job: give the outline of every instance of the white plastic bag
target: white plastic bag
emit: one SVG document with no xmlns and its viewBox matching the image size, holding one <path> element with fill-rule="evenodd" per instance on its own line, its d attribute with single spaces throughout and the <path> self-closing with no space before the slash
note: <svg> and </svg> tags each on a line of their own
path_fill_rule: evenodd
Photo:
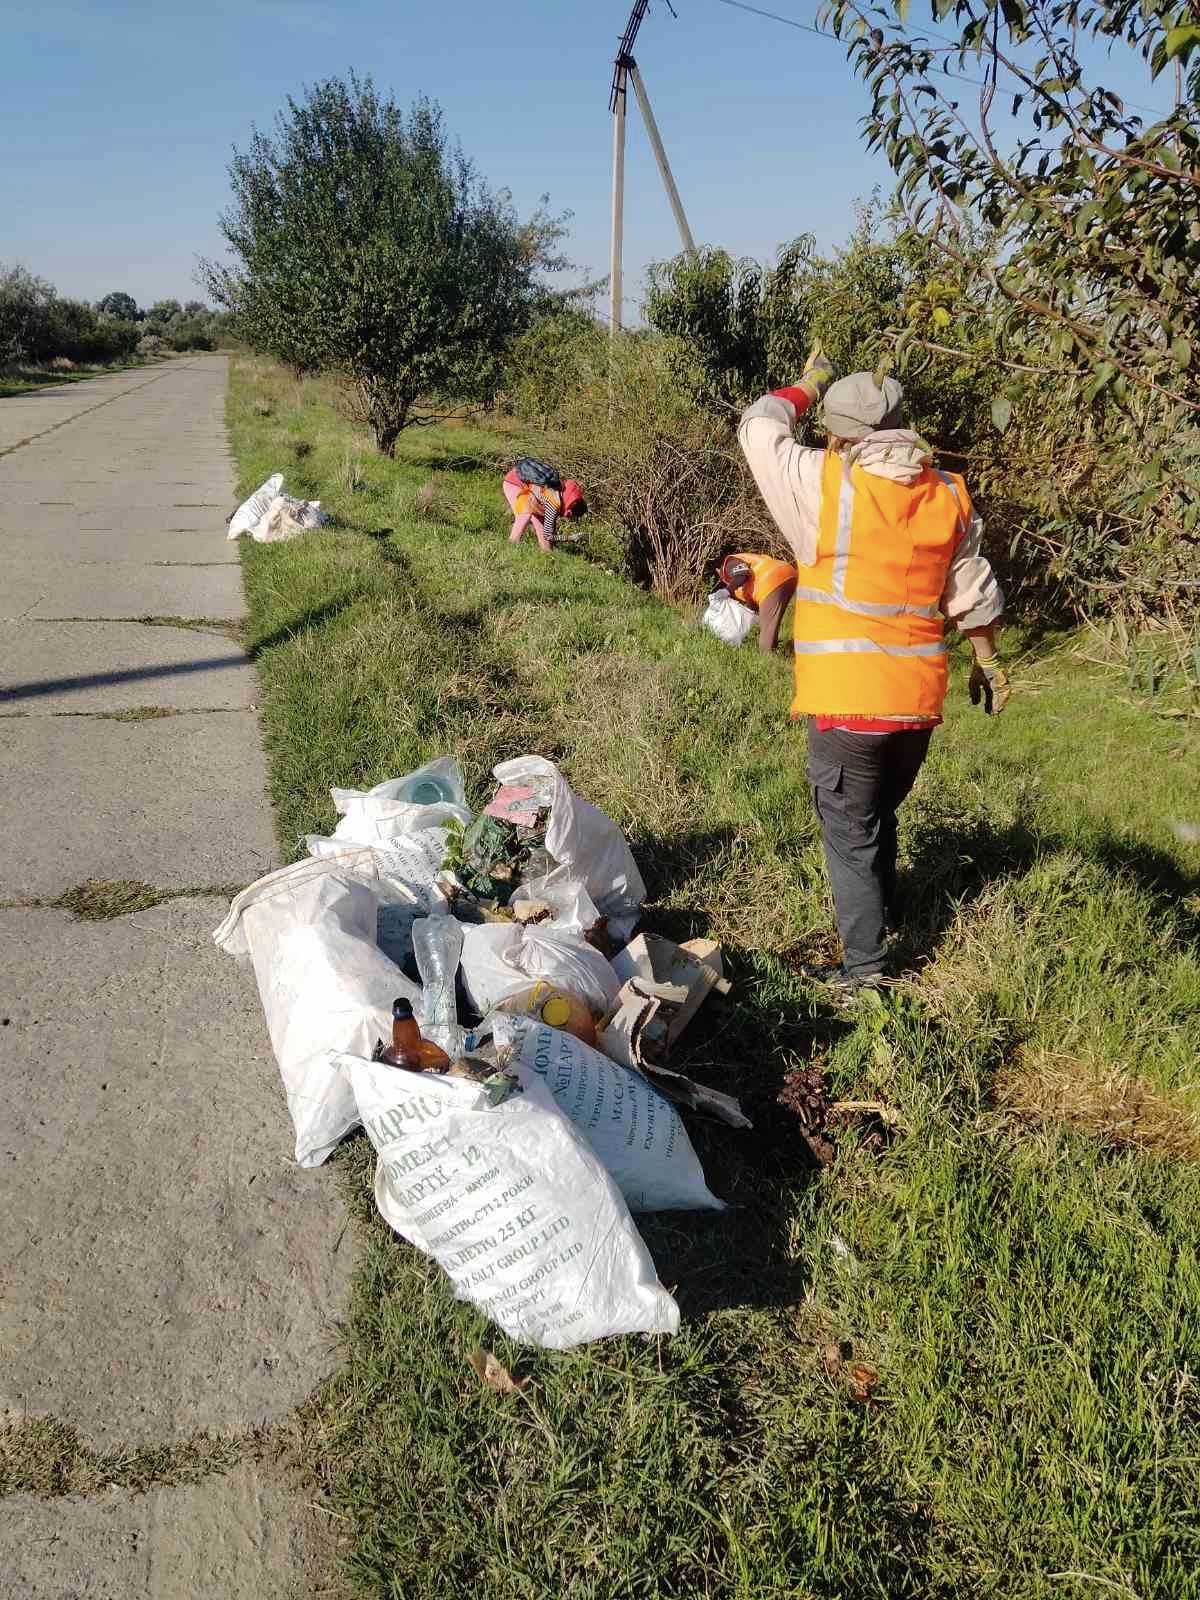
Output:
<svg viewBox="0 0 1200 1600">
<path fill-rule="evenodd" d="M 525 756 L 496 765 L 492 771 L 499 784 L 530 783 L 551 811 L 544 845 L 551 856 L 582 884 L 618 938 L 628 937 L 635 925 L 646 893 L 644 882 L 621 831 L 609 817 L 573 792 L 555 764 L 539 756 Z"/>
<path fill-rule="evenodd" d="M 710 593 L 707 606 L 702 618 L 702 625 L 724 642 L 733 646 L 740 646 L 748 636 L 757 620 L 756 614 L 736 598 L 723 586 Z"/>
<path fill-rule="evenodd" d="M 444 824 L 452 820 L 468 826 L 472 815 L 466 804 L 461 770 L 453 759 L 442 757 L 400 778 L 385 781 L 368 791 L 331 788 L 331 798 L 341 818 L 330 837 L 311 835 L 305 841 L 310 855 L 317 857 L 335 854 L 354 844 L 374 847 L 381 876 L 416 895 L 426 911 L 443 910 L 447 901 L 436 881 L 448 847 Z"/>
<path fill-rule="evenodd" d="M 296 1134 L 296 1161 L 302 1166 L 318 1166 L 358 1121 L 351 1085 L 332 1063 L 335 1052 L 346 1050 L 369 1056 L 378 1038 L 390 1039 L 392 1000 L 400 995 L 409 999 L 420 1016 L 421 992 L 376 945 L 376 860 L 371 850 L 350 850 L 332 858 L 304 861 L 274 872 L 238 894 L 213 938 L 229 954 L 251 959 Z"/>
<path fill-rule="evenodd" d="M 706 1185 L 701 1165 L 677 1109 L 646 1080 L 565 1031 L 550 1027 L 535 1017 L 497 1013 L 488 1020 L 504 1066 L 511 1071 L 515 1063 L 543 1078 L 559 1107 L 585 1139 L 616 1183 L 632 1211 L 726 1209 Z"/>
<path fill-rule="evenodd" d="M 608 959 L 579 936 L 544 926 L 523 926 L 513 923 L 493 923 L 465 927 L 461 967 L 467 998 L 482 1016 L 509 997 L 522 991 L 541 978 L 584 1001 L 598 1018 L 614 1004 L 621 985 Z"/>
<path fill-rule="evenodd" d="M 470 820 L 461 768 L 453 757 L 439 757 L 398 778 L 383 781 L 367 792 L 333 788 L 330 793 L 339 815 L 349 815 L 357 801 L 369 800 L 399 802 L 422 807 L 440 803 L 456 806 L 466 813 L 464 821 Z"/>
<path fill-rule="evenodd" d="M 457 1297 L 479 1306 L 511 1337 L 548 1348 L 565 1349 L 612 1334 L 677 1331 L 678 1306 L 658 1281 L 653 1262 L 614 1183 L 557 1107 L 538 1075 L 518 1069 L 523 1091 L 492 1107 L 479 1086 L 461 1078 L 409 1074 L 363 1059 L 343 1055 L 338 1060 L 353 1088 L 361 1120 L 379 1155 L 375 1194 L 379 1211 L 395 1230 L 438 1261 L 450 1278 Z"/>
<path fill-rule="evenodd" d="M 552 927 L 555 931 L 583 936 L 590 932 L 600 919 L 600 913 L 581 881 L 570 876 L 569 869 L 561 867 L 543 877 L 527 880 L 514 891 L 509 904 L 515 910 L 530 902 L 541 902 L 550 907 L 549 922 L 536 924 L 541 927 Z"/>
<path fill-rule="evenodd" d="M 261 486 L 238 507 L 230 521 L 227 536 L 228 540 L 234 540 L 244 533 L 252 534 L 266 514 L 271 503 L 280 492 L 283 484 L 283 473 L 274 473 Z"/>
</svg>

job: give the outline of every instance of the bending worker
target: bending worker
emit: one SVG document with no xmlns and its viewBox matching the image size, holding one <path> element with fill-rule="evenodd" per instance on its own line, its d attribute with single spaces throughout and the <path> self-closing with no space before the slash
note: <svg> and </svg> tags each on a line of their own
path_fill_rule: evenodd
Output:
<svg viewBox="0 0 1200 1600">
<path fill-rule="evenodd" d="M 580 485 L 572 479 L 561 480 L 555 470 L 532 458 L 522 458 L 503 479 L 503 491 L 514 516 L 509 541 L 519 543 L 528 527 L 532 526 L 539 547 L 546 552 L 552 548 L 557 520 L 560 516 L 567 520 L 578 520 L 586 514 L 587 508 Z"/>
<path fill-rule="evenodd" d="M 798 386 L 774 391 L 745 409 L 739 424 L 739 442 L 765 502 L 797 560 L 792 717 L 808 719 L 808 776 L 822 833 L 843 952 L 841 967 L 809 969 L 808 976 L 846 991 L 878 984 L 884 976 L 888 920 L 896 915 L 897 810 L 913 786 L 940 718 L 949 679 L 944 620 L 969 637 L 975 657 L 970 679 L 971 700 L 993 714 L 1002 710 L 1010 692 L 996 658 L 994 630 L 1004 602 L 1000 587 L 980 548 L 982 525 L 961 477 L 933 468 L 930 447 L 904 425 L 901 384 L 860 371 L 833 383 L 828 360 L 814 352 Z M 793 437 L 794 423 L 824 395 L 825 449 L 803 448 Z"/>
<path fill-rule="evenodd" d="M 774 650 L 784 615 L 797 587 L 797 571 L 792 565 L 764 554 L 738 553 L 725 557 L 718 569 L 718 581 L 738 600 L 757 613 L 759 622 L 759 649 L 768 654 Z"/>
</svg>

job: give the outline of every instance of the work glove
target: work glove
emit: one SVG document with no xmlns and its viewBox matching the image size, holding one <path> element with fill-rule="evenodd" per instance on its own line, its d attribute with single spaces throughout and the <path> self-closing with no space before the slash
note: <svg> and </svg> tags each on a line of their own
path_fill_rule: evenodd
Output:
<svg viewBox="0 0 1200 1600">
<path fill-rule="evenodd" d="M 810 396 L 811 401 L 814 405 L 820 400 L 833 380 L 833 369 L 831 361 L 823 352 L 818 344 L 813 347 L 807 359 L 798 387 Z"/>
<path fill-rule="evenodd" d="M 1009 681 L 996 657 L 985 660 L 975 660 L 969 677 L 969 692 L 972 705 L 982 705 L 986 715 L 1000 715 L 1009 699 L 1011 692 Z"/>
</svg>

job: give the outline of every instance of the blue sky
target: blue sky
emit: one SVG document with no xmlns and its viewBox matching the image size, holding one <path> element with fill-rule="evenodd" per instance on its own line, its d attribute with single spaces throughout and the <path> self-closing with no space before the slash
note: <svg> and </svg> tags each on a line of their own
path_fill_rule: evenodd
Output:
<svg viewBox="0 0 1200 1600">
<path fill-rule="evenodd" d="M 615 44 L 628 14 L 628 0 L 139 0 L 3 0 L 4 59 L 0 69 L 0 262 L 20 261 L 68 294 L 92 299 L 121 288 L 145 304 L 160 296 L 196 296 L 195 259 L 221 251 L 215 219 L 227 200 L 226 166 L 233 143 L 245 144 L 252 122 L 268 129 L 286 95 L 321 77 L 367 71 L 404 104 L 423 92 L 442 103 L 450 129 L 495 187 L 508 186 L 524 211 L 548 190 L 554 208 L 573 211 L 571 257 L 598 276 L 607 271 L 611 144 L 608 91 Z M 803 230 L 827 247 L 845 237 L 856 199 L 890 182 L 884 161 L 864 153 L 857 125 L 867 101 L 838 44 L 708 0 L 674 0 L 679 19 L 654 0 L 636 50 L 696 239 L 760 258 Z M 631 96 L 626 199 L 626 313 L 635 312 L 644 265 L 680 247 Z M 817 0 L 762 0 L 769 9 L 812 22 Z"/>
</svg>

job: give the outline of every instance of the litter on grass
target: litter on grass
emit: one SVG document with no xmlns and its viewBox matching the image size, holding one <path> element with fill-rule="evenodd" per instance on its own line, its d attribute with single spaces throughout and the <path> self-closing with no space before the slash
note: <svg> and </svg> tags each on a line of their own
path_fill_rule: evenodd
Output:
<svg viewBox="0 0 1200 1600">
<path fill-rule="evenodd" d="M 757 620 L 756 614 L 723 587 L 719 587 L 709 595 L 707 606 L 701 620 L 703 626 L 723 642 L 735 647 L 741 645 L 752 630 Z"/>
<path fill-rule="evenodd" d="M 283 474 L 275 473 L 238 507 L 228 520 L 228 540 L 235 540 L 245 533 L 258 542 L 277 542 L 295 538 L 305 531 L 327 525 L 330 517 L 321 510 L 320 501 L 306 501 L 283 493 Z"/>
<path fill-rule="evenodd" d="M 708 995 L 728 992 L 718 945 L 702 939 L 683 946 L 645 934 L 628 945 L 645 896 L 644 882 L 618 825 L 572 790 L 553 762 L 531 755 L 496 766 L 493 798 L 473 815 L 458 764 L 446 757 L 368 790 L 331 789 L 338 820 L 331 835 L 308 836 L 309 859 L 269 875 L 238 895 L 214 937 L 221 947 L 252 962 L 294 1125 L 298 1163 L 317 1166 L 356 1127 L 364 1125 L 379 1154 L 375 1199 L 389 1225 L 442 1264 L 460 1297 L 482 1307 L 509 1335 L 555 1349 L 613 1333 L 675 1331 L 679 1311 L 659 1282 L 629 1210 L 719 1209 L 676 1106 L 688 1106 L 742 1128 L 750 1125 L 733 1098 L 672 1072 L 665 1059 Z"/>
</svg>

